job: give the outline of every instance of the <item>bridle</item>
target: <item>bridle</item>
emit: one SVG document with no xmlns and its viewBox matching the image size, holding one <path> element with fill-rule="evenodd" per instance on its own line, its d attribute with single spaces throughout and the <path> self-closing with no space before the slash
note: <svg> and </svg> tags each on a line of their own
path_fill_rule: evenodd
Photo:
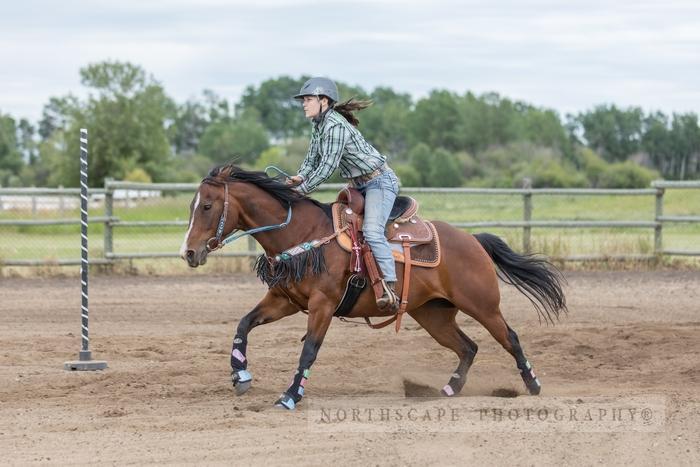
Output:
<svg viewBox="0 0 700 467">
<path fill-rule="evenodd" d="M 290 223 L 292 216 L 291 202 L 288 206 L 287 218 L 283 223 L 258 227 L 252 229 L 244 232 L 238 232 L 239 229 L 234 229 L 227 237 L 222 240 L 224 230 L 226 222 L 229 203 L 228 199 L 229 197 L 228 183 L 224 181 L 224 207 L 217 228 L 216 235 L 210 238 L 206 243 L 206 250 L 210 253 L 221 248 L 225 245 L 234 241 L 244 236 L 266 231 L 284 228 Z"/>
</svg>

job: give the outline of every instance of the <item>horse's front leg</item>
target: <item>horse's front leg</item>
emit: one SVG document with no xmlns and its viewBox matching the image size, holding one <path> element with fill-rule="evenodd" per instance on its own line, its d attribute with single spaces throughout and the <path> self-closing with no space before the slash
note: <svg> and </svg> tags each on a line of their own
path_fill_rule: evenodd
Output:
<svg viewBox="0 0 700 467">
<path fill-rule="evenodd" d="M 275 406 L 293 410 L 303 397 L 305 384 L 310 374 L 310 369 L 316 358 L 333 316 L 334 306 L 324 295 L 320 297 L 312 297 L 309 302 L 309 310 L 307 332 L 299 362 L 299 366 L 289 387 L 280 397 L 275 403 Z"/>
<path fill-rule="evenodd" d="M 263 299 L 248 313 L 240 321 L 233 342 L 230 361 L 232 370 L 231 376 L 233 385 L 238 395 L 245 393 L 251 386 L 252 374 L 247 370 L 248 364 L 246 353 L 248 334 L 254 327 L 275 321 L 300 311 L 279 289 L 274 288 L 269 290 Z"/>
</svg>

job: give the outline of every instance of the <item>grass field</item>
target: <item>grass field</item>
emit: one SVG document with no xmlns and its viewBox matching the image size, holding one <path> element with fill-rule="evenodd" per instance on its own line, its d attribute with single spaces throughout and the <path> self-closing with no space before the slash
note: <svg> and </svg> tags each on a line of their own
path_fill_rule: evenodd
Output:
<svg viewBox="0 0 700 467">
<path fill-rule="evenodd" d="M 582 255 L 652 254 L 654 245 L 653 228 L 532 228 L 531 243 L 533 250 L 554 257 Z M 534 195 L 532 220 L 654 221 L 654 195 L 635 196 L 626 195 Z M 423 218 L 453 222 L 518 221 L 523 220 L 523 201 L 521 195 L 484 195 L 441 193 L 415 193 L 414 197 L 419 200 Z M 80 254 L 79 225 L 19 226 L 0 225 L 0 261 L 35 259 L 51 260 L 78 259 Z M 165 226 L 153 227 L 116 225 L 114 229 L 113 240 L 114 252 L 121 254 L 178 252 L 186 226 Z M 191 194 L 181 193 L 174 196 L 147 199 L 129 206 L 115 205 L 113 215 L 124 221 L 188 221 Z M 700 251 L 700 223 L 669 224 L 663 225 L 663 249 Z M 700 216 L 700 189 L 668 189 L 664 198 L 664 215 L 685 216 Z M 79 211 L 38 211 L 35 216 L 28 210 L 0 210 L 0 220 L 79 218 Z M 101 258 L 104 254 L 104 224 L 91 223 L 89 230 L 90 239 L 89 252 L 91 258 Z M 473 231 L 489 231 L 501 236 L 516 250 L 522 250 L 522 228 L 482 228 Z M 227 247 L 227 251 L 248 251 L 248 241 L 243 240 Z M 90 208 L 90 217 L 105 216 L 104 206 Z M 323 201 L 332 201 L 335 192 L 319 192 L 316 197 Z"/>
</svg>

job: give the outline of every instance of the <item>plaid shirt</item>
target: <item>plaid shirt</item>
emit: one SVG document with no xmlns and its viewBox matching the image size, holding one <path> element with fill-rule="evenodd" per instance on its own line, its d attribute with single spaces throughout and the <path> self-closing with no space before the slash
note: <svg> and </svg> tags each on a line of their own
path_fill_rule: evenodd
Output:
<svg viewBox="0 0 700 467">
<path fill-rule="evenodd" d="M 386 163 L 386 158 L 367 142 L 357 129 L 353 126 L 339 113 L 330 109 L 319 124 L 315 124 L 312 131 L 310 147 L 298 173 L 303 179 L 303 183 L 298 186 L 298 190 L 304 193 L 309 193 L 315 189 L 332 175 L 336 168 L 340 167 L 340 175 L 347 179 L 369 174 Z"/>
</svg>

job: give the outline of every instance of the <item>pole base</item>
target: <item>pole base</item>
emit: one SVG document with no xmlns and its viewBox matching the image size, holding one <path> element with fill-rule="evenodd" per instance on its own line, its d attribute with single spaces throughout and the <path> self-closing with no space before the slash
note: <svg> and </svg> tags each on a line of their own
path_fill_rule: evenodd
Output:
<svg viewBox="0 0 700 467">
<path fill-rule="evenodd" d="M 94 360 L 92 361 L 72 361 L 64 363 L 64 370 L 75 371 L 89 371 L 102 370 L 107 368 L 107 361 L 100 361 Z"/>
<path fill-rule="evenodd" d="M 70 361 L 64 363 L 64 370 L 73 371 L 89 371 L 102 370 L 107 368 L 107 362 L 105 361 L 91 360 L 91 351 L 87 350 L 81 350 L 79 354 L 79 361 Z"/>
</svg>

